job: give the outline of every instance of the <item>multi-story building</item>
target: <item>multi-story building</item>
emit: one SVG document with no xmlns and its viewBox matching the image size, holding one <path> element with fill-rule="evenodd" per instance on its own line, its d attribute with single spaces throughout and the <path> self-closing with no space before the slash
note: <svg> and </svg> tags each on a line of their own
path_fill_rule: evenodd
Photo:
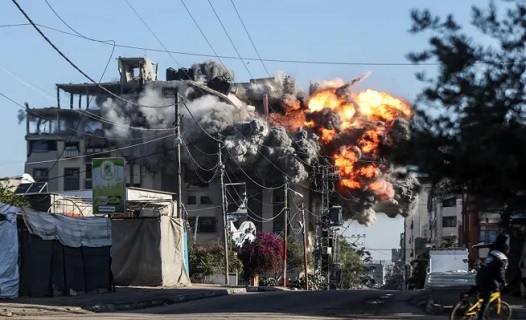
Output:
<svg viewBox="0 0 526 320">
<path fill-rule="evenodd" d="M 417 208 L 415 213 L 407 217 L 404 222 L 404 233 L 401 237 L 401 242 L 403 242 L 404 260 L 406 264 L 408 264 L 426 251 L 430 235 L 430 219 L 428 205 L 429 196 L 431 187 L 424 184 L 418 196 L 417 203 Z"/>
<path fill-rule="evenodd" d="M 431 232 L 430 237 L 430 242 L 432 246 L 440 247 L 444 241 L 444 237 L 448 237 L 459 245 L 463 243 L 462 224 L 462 197 L 459 195 L 450 195 L 434 196 L 431 198 L 430 213 L 430 228 Z"/>
<path fill-rule="evenodd" d="M 92 186 L 91 161 L 95 157 L 121 156 L 126 158 L 126 181 L 128 186 L 170 192 L 177 192 L 177 176 L 172 166 L 165 166 L 161 163 L 154 167 L 141 164 L 136 153 L 128 152 L 122 147 L 123 143 L 106 136 L 106 131 L 119 125 L 108 120 L 108 115 L 102 113 L 98 105 L 102 96 L 109 96 L 108 93 L 134 100 L 149 87 L 174 88 L 179 81 L 173 81 L 174 72 L 171 68 L 167 70 L 167 81 L 158 80 L 158 65 L 146 58 L 120 58 L 118 61 L 120 76 L 119 81 L 97 84 L 90 83 L 76 84 L 57 84 L 57 105 L 51 108 L 27 108 L 26 127 L 27 155 L 25 172 L 31 174 L 37 182 L 47 182 L 47 192 L 61 192 L 77 190 L 90 190 Z M 221 189 L 216 180 L 201 184 L 184 183 L 182 195 L 185 215 L 195 231 L 197 243 L 219 242 L 222 230 Z M 245 186 L 246 196 L 247 218 L 253 220 L 258 230 L 278 233 L 282 231 L 284 223 L 282 212 L 284 189 L 273 190 L 264 188 L 247 179 Z M 186 87 L 216 97 L 219 101 L 240 107 L 250 109 L 231 92 L 220 88 L 212 89 L 210 85 L 190 80 L 183 80 Z M 314 212 L 315 204 L 311 200 L 309 187 L 293 186 L 303 195 L 303 199 L 297 199 L 295 203 L 303 202 L 307 212 Z M 292 229 L 298 229 L 301 216 L 299 209 L 291 204 L 290 215 Z M 306 214 L 308 231 L 314 230 L 314 224 L 310 214 Z M 64 100 L 68 101 L 68 106 L 63 108 Z M 179 94 L 187 94 L 187 90 Z M 138 157 L 150 156 L 146 154 Z"/>
<path fill-rule="evenodd" d="M 468 248 L 470 265 L 476 262 L 476 260 L 487 255 L 488 245 L 494 241 L 499 231 L 500 215 L 503 209 L 496 206 L 484 206 L 484 210 L 478 208 L 476 198 L 471 196 L 468 200 L 460 194 L 449 194 L 441 192 L 433 192 L 431 185 L 423 185 L 418 200 L 418 207 L 417 212 L 405 219 L 404 233 L 401 237 L 401 246 L 405 255 L 404 261 L 407 265 L 430 247 L 440 247 L 446 244 L 452 246 Z"/>
<path fill-rule="evenodd" d="M 365 279 L 372 279 L 374 285 L 380 287 L 384 285 L 385 285 L 386 281 L 387 271 L 387 265 L 385 261 L 372 261 L 374 262 L 367 263 L 365 266 L 366 270 L 365 275 Z"/>
</svg>

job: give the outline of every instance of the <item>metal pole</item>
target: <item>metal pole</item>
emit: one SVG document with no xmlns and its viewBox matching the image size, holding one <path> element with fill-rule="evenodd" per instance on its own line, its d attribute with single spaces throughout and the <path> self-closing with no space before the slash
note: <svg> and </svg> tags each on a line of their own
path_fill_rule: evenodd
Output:
<svg viewBox="0 0 526 320">
<path fill-rule="evenodd" d="M 179 100 L 179 94 L 176 90 L 175 95 L 175 135 L 176 147 L 177 163 L 177 167 L 178 201 L 178 207 L 177 218 L 184 218 L 182 214 L 182 183 L 181 149 L 181 142 L 182 144 L 180 129 L 180 123 Z"/>
<path fill-rule="evenodd" d="M 194 229 L 194 234 L 193 245 L 195 248 L 196 243 L 198 227 L 199 215 L 197 216 L 196 217 Z"/>
<path fill-rule="evenodd" d="M 284 228 L 283 251 L 283 287 L 287 287 L 287 258 L 288 238 L 288 209 L 289 211 L 288 204 L 288 177 L 285 177 L 284 190 Z"/>
<path fill-rule="evenodd" d="M 307 233 L 305 219 L 304 209 L 304 205 L 302 202 L 301 207 L 302 220 L 303 228 L 303 243 L 304 263 L 304 269 L 305 285 L 305 289 L 309 291 L 308 278 L 308 270 L 307 249 Z"/>
<path fill-rule="evenodd" d="M 224 244 L 224 252 L 225 274 L 225 284 L 229 286 L 229 257 L 228 252 L 229 248 L 228 241 L 228 230 L 226 212 L 225 198 L 224 173 L 224 168 L 222 160 L 222 144 L 220 140 L 218 143 L 218 163 L 220 171 L 220 176 L 221 198 L 221 205 L 223 222 Z"/>
</svg>

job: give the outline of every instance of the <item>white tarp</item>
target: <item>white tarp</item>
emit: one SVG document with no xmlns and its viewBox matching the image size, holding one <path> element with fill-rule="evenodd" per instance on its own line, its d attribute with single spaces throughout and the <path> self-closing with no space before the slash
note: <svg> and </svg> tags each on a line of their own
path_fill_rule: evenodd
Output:
<svg viewBox="0 0 526 320">
<path fill-rule="evenodd" d="M 111 222 L 108 218 L 102 217 L 71 217 L 60 214 L 52 214 L 35 211 L 31 209 L 23 208 L 23 214 L 24 220 L 30 233 L 39 237 L 44 240 L 58 240 L 62 245 L 72 247 L 79 247 L 83 246 L 90 247 L 96 247 L 111 246 L 112 242 Z"/>
<path fill-rule="evenodd" d="M 0 219 L 0 242 L 1 246 L 0 263 L 0 298 L 18 298 L 19 284 L 18 255 L 18 235 L 16 217 L 19 208 L 0 203 L 0 215 L 2 215 L 2 219 Z"/>
</svg>

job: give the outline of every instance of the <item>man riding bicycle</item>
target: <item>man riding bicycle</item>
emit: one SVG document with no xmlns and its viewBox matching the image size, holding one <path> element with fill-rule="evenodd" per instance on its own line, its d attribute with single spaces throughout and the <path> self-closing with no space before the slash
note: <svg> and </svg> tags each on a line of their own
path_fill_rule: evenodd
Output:
<svg viewBox="0 0 526 320">
<path fill-rule="evenodd" d="M 498 291 L 506 286 L 505 273 L 508 263 L 509 246 L 506 242 L 508 238 L 504 235 L 499 235 L 495 241 L 490 247 L 490 251 L 487 258 L 483 260 L 477 273 L 476 278 L 477 288 L 479 292 L 479 297 L 484 300 L 477 319 L 482 320 L 487 310 L 489 303 L 489 299 L 492 292 Z"/>
</svg>

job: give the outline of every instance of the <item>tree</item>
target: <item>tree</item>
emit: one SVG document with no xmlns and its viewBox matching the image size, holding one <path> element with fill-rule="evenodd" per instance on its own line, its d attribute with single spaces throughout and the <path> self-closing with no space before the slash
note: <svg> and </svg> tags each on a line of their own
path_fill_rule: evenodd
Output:
<svg viewBox="0 0 526 320">
<path fill-rule="evenodd" d="M 339 252 L 338 255 L 339 261 L 342 265 L 341 269 L 341 273 L 340 288 L 349 288 L 353 287 L 359 283 L 362 275 L 365 270 L 364 262 L 363 262 L 358 250 L 355 250 L 354 246 L 344 239 L 339 238 L 338 243 L 338 248 Z M 364 250 L 362 256 L 367 256 Z"/>
<path fill-rule="evenodd" d="M 215 246 L 205 247 L 189 247 L 189 271 L 192 281 L 200 282 L 205 280 L 209 276 L 219 274 L 224 274 L 225 269 L 224 258 L 224 250 L 222 246 L 216 245 Z M 242 271 L 242 263 L 231 249 L 229 252 L 229 272 Z"/>
<path fill-rule="evenodd" d="M 304 266 L 303 261 L 304 257 L 303 252 L 303 245 L 301 241 L 289 235 L 287 242 L 287 268 L 288 272 L 292 272 L 303 271 Z M 282 242 L 283 240 L 283 236 L 278 236 L 278 240 Z"/>
<path fill-rule="evenodd" d="M 451 235 L 449 236 L 443 236 L 441 246 L 440 244 L 440 248 L 445 249 L 449 248 L 453 248 L 457 246 L 457 238 L 455 235 Z"/>
<path fill-rule="evenodd" d="M 414 118 L 411 125 L 412 137 L 407 145 L 400 145 L 398 160 L 413 165 L 434 184 L 446 179 L 457 191 L 493 200 L 497 203 L 511 205 L 523 200 L 517 195 L 526 189 L 526 167 L 522 164 L 526 162 L 525 87 L 526 56 L 525 52 L 526 32 L 526 7 L 523 1 L 502 0 L 502 14 L 493 1 L 484 9 L 473 6 L 471 24 L 480 33 L 475 37 L 468 36 L 452 15 L 442 18 L 435 16 L 428 10 L 414 10 L 411 14 L 413 25 L 409 32 L 431 34 L 428 48 L 420 52 L 408 54 L 408 58 L 414 63 L 433 62 L 438 63 L 438 74 L 431 78 L 421 71 L 416 77 L 426 86 L 415 102 Z"/>
<path fill-rule="evenodd" d="M 12 188 L 9 184 L 0 183 L 0 202 L 14 206 L 21 207 L 28 207 L 30 206 L 29 201 L 25 197 L 15 194 L 15 193 Z"/>
<path fill-rule="evenodd" d="M 279 267 L 282 266 L 283 245 L 275 235 L 271 233 L 261 232 L 257 236 L 253 242 L 245 242 L 238 252 L 238 258 L 242 261 L 244 277 L 248 280 L 251 276 L 264 274 L 278 271 Z"/>
</svg>

